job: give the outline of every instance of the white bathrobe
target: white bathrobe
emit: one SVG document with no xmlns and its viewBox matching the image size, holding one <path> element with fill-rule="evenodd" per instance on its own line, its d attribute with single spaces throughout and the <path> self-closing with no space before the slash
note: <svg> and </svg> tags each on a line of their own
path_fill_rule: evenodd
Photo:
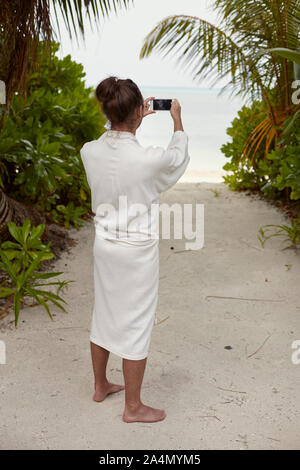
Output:
<svg viewBox="0 0 300 470">
<path fill-rule="evenodd" d="M 85 143 L 80 152 L 91 191 L 91 202 L 94 215 L 95 236 L 93 252 L 94 256 L 94 304 L 90 337 L 90 341 L 123 358 L 134 360 L 145 359 L 148 355 L 152 329 L 154 323 L 158 297 L 159 259 L 158 249 L 159 237 L 159 194 L 174 185 L 184 172 L 190 160 L 188 152 L 188 135 L 183 131 L 174 132 L 167 149 L 152 146 L 142 147 L 134 134 L 126 131 L 107 130 L 99 139 Z"/>
</svg>

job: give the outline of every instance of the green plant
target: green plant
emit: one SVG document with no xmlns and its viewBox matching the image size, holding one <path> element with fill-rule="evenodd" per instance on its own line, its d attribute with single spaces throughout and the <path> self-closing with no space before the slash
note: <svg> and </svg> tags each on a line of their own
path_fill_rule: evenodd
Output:
<svg viewBox="0 0 300 470">
<path fill-rule="evenodd" d="M 38 271 L 40 265 L 43 260 L 52 258 L 53 254 L 49 250 L 49 243 L 47 246 L 43 245 L 39 239 L 44 229 L 43 224 L 30 228 L 30 221 L 25 221 L 22 227 L 16 227 L 14 223 L 9 223 L 9 228 L 10 232 L 17 242 L 3 242 L 0 247 L 0 267 L 9 277 L 8 285 L 0 284 L 0 298 L 8 298 L 8 302 L 13 302 L 15 319 L 15 327 L 17 327 L 21 306 L 27 296 L 35 299 L 37 303 L 45 308 L 52 321 L 53 319 L 49 307 L 46 302 L 50 301 L 66 313 L 67 313 L 62 303 L 67 303 L 59 294 L 61 290 L 75 280 L 65 281 L 56 281 L 45 283 L 40 281 L 58 276 L 64 272 L 43 273 Z M 57 286 L 56 293 L 44 289 L 44 287 Z"/>
<path fill-rule="evenodd" d="M 26 268 L 37 256 L 41 251 L 43 254 L 41 261 L 52 259 L 54 256 L 50 249 L 50 241 L 48 245 L 44 245 L 40 238 L 45 230 L 45 223 L 31 228 L 31 223 L 29 219 L 27 219 L 22 226 L 18 226 L 12 221 L 8 223 L 8 228 L 10 233 L 17 242 L 9 241 L 1 242 L 1 248 L 9 260 L 16 260 L 16 266 L 18 270 L 23 266 Z"/>
<path fill-rule="evenodd" d="M 245 106 L 238 112 L 238 116 L 234 119 L 231 125 L 227 130 L 227 134 L 231 137 L 230 141 L 222 146 L 221 150 L 230 161 L 223 166 L 224 169 L 233 173 L 222 177 L 232 190 L 248 189 L 253 190 L 260 190 L 266 197 L 274 199 L 283 197 L 293 200 L 300 199 L 300 129 L 299 125 L 300 119 L 300 114 L 292 115 L 284 121 L 282 134 L 277 146 L 270 149 L 269 155 L 265 155 L 263 149 L 259 149 L 255 159 L 245 160 L 242 156 L 243 143 L 246 134 L 254 127 L 261 117 L 264 107 L 264 102 L 254 102 L 250 108 Z"/>
<path fill-rule="evenodd" d="M 50 215 L 57 205 L 67 206 L 71 200 L 75 206 L 82 206 L 85 210 L 83 214 L 90 209 L 90 190 L 79 151 L 84 142 L 96 139 L 103 133 L 105 120 L 93 94 L 93 88 L 85 88 L 83 66 L 71 60 L 70 55 L 60 59 L 55 55 L 60 45 L 56 44 L 52 46 L 51 62 L 41 54 L 43 50 L 41 44 L 39 71 L 28 76 L 28 95 L 26 101 L 15 96 L 11 102 L 10 111 L 6 115 L 1 132 L 0 147 L 0 185 L 7 195 L 28 205 L 37 204 L 42 212 Z M 0 108 L 0 120 L 4 110 Z"/>
<path fill-rule="evenodd" d="M 290 225 L 284 225 L 286 224 L 279 225 L 273 224 L 269 224 L 262 226 L 259 230 L 259 234 L 257 235 L 258 239 L 263 247 L 264 247 L 266 241 L 271 238 L 276 236 L 281 237 L 285 237 L 283 241 L 285 242 L 289 242 L 289 245 L 283 249 L 290 248 L 294 248 L 296 251 L 300 242 L 300 213 L 296 220 L 296 221 L 292 220 Z"/>
<path fill-rule="evenodd" d="M 299 125 L 300 119 L 300 115 L 298 114 L 288 117 L 284 124 L 284 130 L 278 147 L 271 151 L 267 158 L 269 162 L 269 166 L 264 171 L 269 174 L 268 181 L 261 187 L 261 191 L 267 196 L 272 196 L 275 194 L 283 194 L 291 200 L 300 200 L 300 161 L 299 157 L 300 153 L 300 129 Z M 263 164 L 261 163 L 260 167 L 263 168 Z"/>
<path fill-rule="evenodd" d="M 63 222 L 64 226 L 68 229 L 71 223 L 77 228 L 83 225 L 84 222 L 81 217 L 83 214 L 88 213 L 86 209 L 82 207 L 75 207 L 72 201 L 66 206 L 62 205 L 57 205 L 55 209 L 51 211 L 55 222 Z"/>
<path fill-rule="evenodd" d="M 209 191 L 213 192 L 215 196 L 215 197 L 219 197 L 220 195 L 220 190 L 211 188 L 209 188 Z"/>
<path fill-rule="evenodd" d="M 250 107 L 244 106 L 239 110 L 236 118 L 232 121 L 231 126 L 227 129 L 227 133 L 230 137 L 230 141 L 222 145 L 221 151 L 229 160 L 222 168 L 233 173 L 222 177 L 232 190 L 249 189 L 259 189 L 262 185 L 266 183 L 265 175 L 268 174 L 269 168 L 260 169 L 259 162 L 264 160 L 264 152 L 262 148 L 258 148 L 255 160 L 244 160 L 242 156 L 244 143 L 247 137 L 260 121 L 263 117 L 265 112 L 265 107 L 263 102 L 259 101 L 254 101 Z M 265 165 L 268 165 L 268 161 L 265 161 Z"/>
</svg>

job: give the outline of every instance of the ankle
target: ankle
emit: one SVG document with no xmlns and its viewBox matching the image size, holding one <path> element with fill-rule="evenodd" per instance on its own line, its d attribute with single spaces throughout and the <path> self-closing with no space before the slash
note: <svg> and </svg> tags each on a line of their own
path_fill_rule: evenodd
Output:
<svg viewBox="0 0 300 470">
<path fill-rule="evenodd" d="M 141 407 L 142 405 L 141 399 L 136 401 L 130 402 L 129 401 L 125 401 L 125 410 L 130 411 L 135 411 Z"/>
<path fill-rule="evenodd" d="M 104 380 L 98 381 L 98 382 L 94 384 L 95 390 L 100 390 L 106 387 L 109 383 L 107 379 L 102 379 Z"/>
</svg>

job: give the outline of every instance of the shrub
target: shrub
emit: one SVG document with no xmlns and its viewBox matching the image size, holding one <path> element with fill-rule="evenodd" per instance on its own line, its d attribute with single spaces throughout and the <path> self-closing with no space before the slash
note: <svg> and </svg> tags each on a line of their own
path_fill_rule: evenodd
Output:
<svg viewBox="0 0 300 470">
<path fill-rule="evenodd" d="M 57 43 L 52 54 L 51 60 L 47 59 L 40 52 L 39 71 L 28 77 L 28 99 L 14 96 L 9 114 L 5 118 L 1 132 L 0 149 L 0 184 L 6 194 L 27 204 L 38 203 L 42 211 L 50 215 L 52 210 L 59 204 L 67 207 L 71 200 L 74 205 L 85 209 L 84 213 L 90 209 L 90 191 L 79 151 L 84 142 L 98 138 L 105 130 L 103 126 L 105 121 L 94 97 L 92 88 L 85 87 L 83 67 L 72 60 L 69 55 L 60 60 L 55 54 L 59 48 Z"/>
<path fill-rule="evenodd" d="M 294 120 L 292 124 L 289 128 L 289 132 L 283 135 L 281 142 L 281 146 L 273 150 L 268 156 L 269 161 L 272 162 L 272 174 L 270 174 L 269 180 L 261 189 L 265 195 L 272 195 L 272 194 L 285 191 L 285 194 L 288 194 L 291 200 L 300 200 L 300 119 L 300 115 Z M 291 123 L 293 117 L 291 117 L 285 122 L 286 129 Z"/>
<path fill-rule="evenodd" d="M 255 100 L 251 107 L 243 106 L 229 128 L 227 130 L 227 134 L 231 137 L 231 141 L 222 146 L 221 150 L 230 161 L 223 166 L 224 170 L 232 172 L 234 174 L 223 176 L 224 180 L 232 190 L 245 189 L 257 189 L 265 183 L 264 174 L 259 173 L 257 166 L 257 161 L 263 159 L 264 155 L 263 145 L 257 151 L 255 162 L 251 163 L 251 160 L 242 161 L 241 157 L 244 145 L 251 131 L 261 122 L 265 115 L 265 109 L 263 103 Z"/>
<path fill-rule="evenodd" d="M 58 276 L 64 273 L 60 272 L 43 273 L 38 271 L 43 260 L 50 259 L 54 256 L 50 249 L 50 245 L 43 245 L 40 239 L 45 227 L 44 224 L 31 228 L 30 224 L 30 220 L 26 220 L 22 227 L 17 227 L 14 222 L 9 222 L 8 226 L 10 233 L 16 242 L 7 241 L 2 243 L 0 247 L 0 268 L 9 276 L 9 282 L 0 284 L 0 298 L 9 298 L 12 302 L 14 307 L 15 325 L 17 327 L 21 305 L 26 297 L 31 297 L 35 299 L 37 303 L 43 306 L 52 320 L 52 316 L 49 307 L 46 302 L 50 301 L 62 310 L 67 313 L 62 303 L 66 303 L 65 299 L 58 295 L 61 289 L 70 283 L 76 281 L 54 281 L 47 283 L 41 281 Z M 50 286 L 57 286 L 56 294 L 43 288 Z"/>
<path fill-rule="evenodd" d="M 227 134 L 231 137 L 231 141 L 222 146 L 221 150 L 230 161 L 223 166 L 223 169 L 229 170 L 234 174 L 223 176 L 224 180 L 232 190 L 252 189 L 250 190 L 259 189 L 267 198 L 279 198 L 288 196 L 291 199 L 300 199 L 300 125 L 299 127 L 300 116 L 292 117 L 288 118 L 284 124 L 284 128 L 288 132 L 283 132 L 275 148 L 271 148 L 267 156 L 264 155 L 264 146 L 262 145 L 258 150 L 255 156 L 255 160 L 248 159 L 242 162 L 242 151 L 247 137 L 250 133 L 262 119 L 265 114 L 264 103 L 255 101 L 250 108 L 245 106 L 238 112 L 238 116 L 234 119 L 231 126 L 227 130 Z"/>
</svg>

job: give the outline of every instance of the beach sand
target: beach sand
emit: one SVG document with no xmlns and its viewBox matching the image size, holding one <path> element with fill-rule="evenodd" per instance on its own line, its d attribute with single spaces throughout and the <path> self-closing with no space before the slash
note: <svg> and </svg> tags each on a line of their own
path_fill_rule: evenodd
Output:
<svg viewBox="0 0 300 470">
<path fill-rule="evenodd" d="M 223 170 L 200 171 L 196 170 L 187 170 L 179 180 L 178 183 L 196 183 L 200 182 L 219 183 L 224 182 L 222 176 L 225 176 L 231 173 Z"/>
<path fill-rule="evenodd" d="M 231 191 L 222 183 L 180 183 L 163 195 L 161 202 L 205 204 L 205 241 L 203 249 L 185 252 L 185 240 L 160 240 L 160 285 L 157 321 L 153 329 L 151 347 L 144 379 L 142 398 L 146 404 L 166 409 L 167 418 L 156 424 L 135 423 L 130 425 L 122 422 L 124 392 L 110 396 L 102 403 L 92 402 L 93 378 L 90 356 L 89 331 L 93 300 L 93 277 L 92 267 L 93 225 L 88 223 L 79 231 L 72 229 L 71 234 L 79 243 L 58 261 L 54 271 L 65 271 L 61 279 L 75 279 L 64 296 L 68 303 L 68 315 L 51 306 L 55 317 L 52 323 L 42 307 L 26 308 L 21 312 L 19 328 L 15 331 L 12 314 L 0 322 L 0 339 L 6 343 L 7 365 L 0 365 L 1 387 L 0 445 L 2 449 L 280 449 L 300 449 L 299 390 L 300 366 L 292 363 L 292 342 L 300 339 L 299 320 L 300 311 L 299 290 L 300 268 L 298 257 L 293 250 L 283 250 L 279 237 L 269 240 L 263 249 L 257 239 L 258 229 L 262 224 L 287 222 L 284 215 L 277 209 L 259 198 Z M 111 354 L 108 366 L 109 379 L 123 384 L 121 359 Z"/>
</svg>

